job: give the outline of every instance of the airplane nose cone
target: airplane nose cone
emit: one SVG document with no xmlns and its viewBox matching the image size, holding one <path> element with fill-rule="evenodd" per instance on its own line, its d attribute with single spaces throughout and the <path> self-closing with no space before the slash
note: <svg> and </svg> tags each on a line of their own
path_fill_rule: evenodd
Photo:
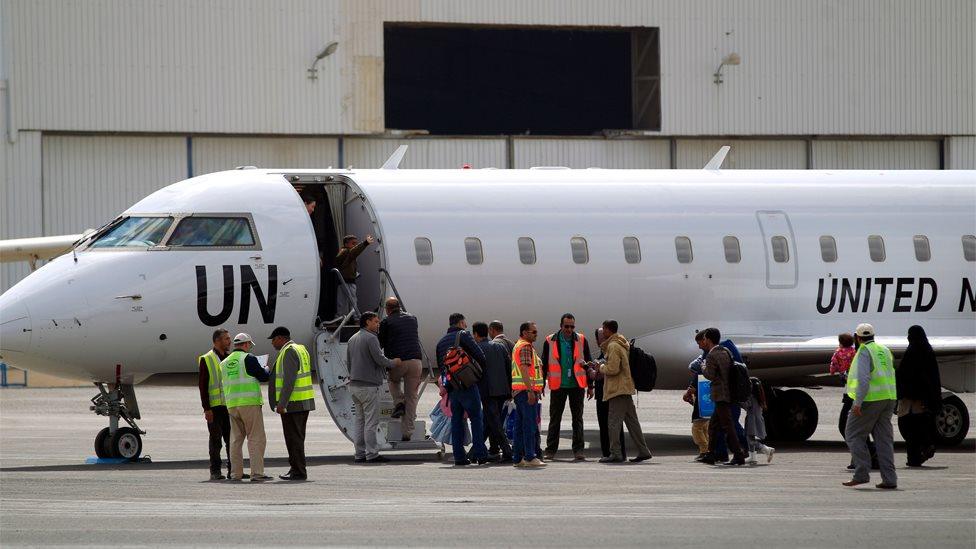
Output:
<svg viewBox="0 0 976 549">
<path fill-rule="evenodd" d="M 0 351 L 26 352 L 29 348 L 31 337 L 31 323 L 27 307 L 20 301 L 7 302 L 7 300 L 3 300 L 0 310 Z"/>
</svg>

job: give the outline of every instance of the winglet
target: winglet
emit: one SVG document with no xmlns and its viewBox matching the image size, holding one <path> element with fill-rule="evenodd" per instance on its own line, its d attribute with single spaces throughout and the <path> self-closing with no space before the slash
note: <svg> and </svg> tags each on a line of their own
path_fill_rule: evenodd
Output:
<svg viewBox="0 0 976 549">
<path fill-rule="evenodd" d="M 705 170 L 719 171 L 727 155 L 730 150 L 730 146 L 722 146 L 718 151 L 704 167 Z"/>
<path fill-rule="evenodd" d="M 380 169 L 386 169 L 393 170 L 398 169 L 398 167 L 406 153 L 408 146 L 406 145 L 400 145 L 384 163 Z"/>
</svg>

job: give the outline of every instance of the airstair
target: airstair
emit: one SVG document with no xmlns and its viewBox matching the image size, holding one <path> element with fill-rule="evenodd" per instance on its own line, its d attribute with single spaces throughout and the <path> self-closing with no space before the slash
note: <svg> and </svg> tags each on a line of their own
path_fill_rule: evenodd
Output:
<svg viewBox="0 0 976 549">
<path fill-rule="evenodd" d="M 326 325 L 317 331 L 315 338 L 315 363 L 321 391 L 329 412 L 334 422 L 351 442 L 354 436 L 356 409 L 348 387 L 349 375 L 347 360 L 347 342 L 360 328 L 354 321 L 361 313 L 355 304 L 353 309 L 336 324 Z M 380 419 L 377 429 L 377 438 L 381 450 L 390 451 L 437 450 L 442 458 L 444 447 L 428 437 L 426 421 L 417 417 L 412 438 L 406 442 L 402 440 L 401 420 L 392 418 L 394 403 L 388 386 L 385 382 L 381 387 L 380 406 Z M 427 385 L 434 380 L 429 359 L 424 352 L 424 379 L 419 390 L 421 396 Z M 336 268 L 331 272 L 336 275 L 342 288 L 353 303 L 352 294 Z M 400 299 L 386 269 L 380 269 L 381 274 L 385 275 L 394 293 Z"/>
</svg>

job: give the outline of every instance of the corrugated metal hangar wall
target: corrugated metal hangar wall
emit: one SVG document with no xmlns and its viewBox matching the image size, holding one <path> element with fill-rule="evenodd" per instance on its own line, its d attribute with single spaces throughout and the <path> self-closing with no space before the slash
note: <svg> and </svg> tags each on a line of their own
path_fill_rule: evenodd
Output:
<svg viewBox="0 0 976 549">
<path fill-rule="evenodd" d="M 976 169 L 976 37 L 976 4 L 969 0 L 932 3 L 921 0 L 813 1 L 698 2 L 632 1 L 609 5 L 581 0 L 558 2 L 404 0 L 396 2 L 295 0 L 286 4 L 254 0 L 141 4 L 115 0 L 0 0 L 0 125 L 3 129 L 0 239 L 79 232 L 103 223 L 149 192 L 186 177 L 242 165 L 293 167 L 378 167 L 399 144 L 411 144 L 403 168 L 513 167 L 699 168 L 725 143 L 734 147 L 724 167 L 731 169 Z M 553 33 L 561 30 L 630 32 L 633 43 L 633 96 L 636 111 L 645 84 L 655 91 L 645 99 L 657 110 L 658 127 L 646 126 L 635 114 L 633 126 L 578 135 L 512 132 L 477 135 L 417 135 L 387 128 L 389 29 L 412 29 L 487 29 Z M 0 289 L 8 288 L 27 273 L 26 265 L 3 265 Z M 318 61 L 314 80 L 307 71 L 324 44 L 338 42 L 335 53 Z M 455 116 L 460 128 L 482 105 L 476 101 Z M 571 82 L 580 88 L 605 85 L 570 71 Z M 714 74 L 723 58 L 734 51 L 742 63 L 722 67 L 719 84 Z M 646 50 L 660 57 L 641 65 Z"/>
</svg>

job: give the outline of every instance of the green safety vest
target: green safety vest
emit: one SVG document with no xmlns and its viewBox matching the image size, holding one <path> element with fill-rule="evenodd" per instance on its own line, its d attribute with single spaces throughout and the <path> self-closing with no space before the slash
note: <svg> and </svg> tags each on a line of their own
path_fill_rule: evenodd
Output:
<svg viewBox="0 0 976 549">
<path fill-rule="evenodd" d="M 275 399 L 279 406 L 285 406 L 291 402 L 295 402 L 314 399 L 314 394 L 311 373 L 311 365 L 310 356 L 305 346 L 292 342 L 288 342 L 278 353 L 275 364 Z M 291 394 L 288 403 L 282 403 L 279 400 L 283 382 L 281 364 L 286 351 L 293 348 L 298 355 L 300 364 L 294 386 Z"/>
<path fill-rule="evenodd" d="M 211 408 L 217 406 L 225 406 L 221 376 L 220 361 L 214 350 L 212 349 L 205 354 L 198 357 L 198 361 L 203 360 L 206 365 L 208 373 L 208 384 L 209 404 Z"/>
<path fill-rule="evenodd" d="M 864 400 L 868 402 L 897 399 L 895 374 L 893 357 L 891 352 L 888 348 L 873 341 L 862 344 L 854 358 L 847 374 L 847 394 L 852 399 L 856 399 L 858 383 L 858 360 L 862 349 L 867 348 L 872 358 L 871 364 L 861 365 L 865 367 L 872 368 L 868 392 Z"/>
<path fill-rule="evenodd" d="M 221 377 L 225 401 L 228 408 L 252 405 L 263 406 L 263 400 L 260 383 L 257 379 L 247 373 L 244 362 L 247 353 L 240 350 L 234 350 L 225 360 L 220 363 Z"/>
</svg>

